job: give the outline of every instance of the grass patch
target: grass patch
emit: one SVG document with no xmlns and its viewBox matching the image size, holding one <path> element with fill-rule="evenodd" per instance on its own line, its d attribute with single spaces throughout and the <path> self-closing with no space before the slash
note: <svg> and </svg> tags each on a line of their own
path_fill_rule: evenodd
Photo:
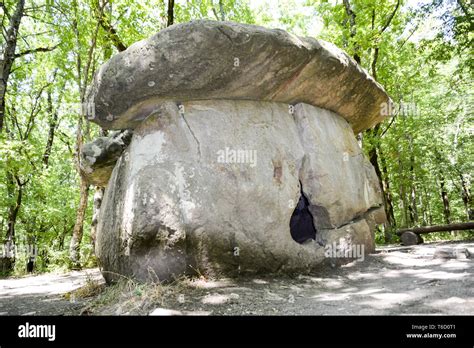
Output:
<svg viewBox="0 0 474 348">
<path fill-rule="evenodd" d="M 110 285 L 104 286 L 94 299 L 81 311 L 86 314 L 126 315 L 146 315 L 157 307 L 166 306 L 178 302 L 179 296 L 191 287 L 190 279 L 186 277 L 182 277 L 177 279 L 172 282 L 164 284 L 159 282 L 153 283 L 144 283 L 128 278 L 124 277 L 115 283 Z M 88 286 L 94 289 L 96 287 Z"/>
</svg>

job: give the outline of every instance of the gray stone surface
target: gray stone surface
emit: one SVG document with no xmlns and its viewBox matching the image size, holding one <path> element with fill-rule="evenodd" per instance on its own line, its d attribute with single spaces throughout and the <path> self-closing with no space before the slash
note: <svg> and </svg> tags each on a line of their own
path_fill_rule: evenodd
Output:
<svg viewBox="0 0 474 348">
<path fill-rule="evenodd" d="M 259 100 L 292 103 L 302 102 L 335 111 L 349 122 L 356 133 L 373 126 L 382 120 L 381 105 L 389 101 L 387 94 L 353 59 L 332 44 L 311 38 L 301 38 L 283 31 L 236 23 L 203 20 L 174 25 L 165 29 L 148 39 L 136 43 L 112 58 L 100 68 L 89 91 L 88 100 L 96 108 L 88 108 L 90 118 L 104 128 L 113 129 L 134 128 L 144 119 L 155 112 L 157 105 L 167 100 L 232 99 Z"/>
<path fill-rule="evenodd" d="M 121 132 L 115 132 L 106 137 L 100 137 L 89 143 L 85 144 L 81 153 L 81 166 L 80 166 L 82 174 L 88 179 L 89 183 L 101 187 L 105 187 L 110 177 L 116 162 L 124 150 L 129 144 L 131 140 L 133 132 L 130 130 L 126 130 Z"/>
<path fill-rule="evenodd" d="M 140 279 L 170 279 L 183 273 L 234 274 L 253 272 L 307 272 L 324 261 L 324 245 L 340 238 L 366 246 L 366 250 L 373 250 L 374 243 L 371 225 L 383 221 L 378 207 L 381 202 L 375 190 L 377 179 L 358 149 L 353 133 L 345 120 L 333 113 L 307 105 L 296 105 L 292 115 L 287 104 L 258 101 L 204 100 L 184 102 L 178 105 L 171 102 L 157 104 L 154 113 L 136 127 L 131 143 L 119 159 L 107 186 L 99 219 L 96 251 L 107 280 L 117 279 L 117 274 L 132 275 Z M 300 245 L 292 239 L 289 228 L 290 219 L 300 194 L 300 181 L 309 200 L 320 236 Z M 346 163 L 345 150 L 350 154 Z M 322 208 L 327 214 L 319 214 Z"/>
<path fill-rule="evenodd" d="M 424 242 L 421 236 L 411 231 L 406 231 L 408 232 L 404 232 L 400 237 L 402 244 L 407 246 L 416 245 Z"/>
<path fill-rule="evenodd" d="M 337 228 L 361 215 L 373 207 L 382 205 L 380 186 L 374 169 L 364 156 L 352 132 L 351 128 L 345 120 L 333 112 L 305 104 L 297 104 L 295 108 L 295 117 L 300 139 L 306 154 L 302 167 L 301 180 L 306 190 L 308 199 L 313 206 L 311 210 L 315 219 L 317 229 Z"/>
</svg>

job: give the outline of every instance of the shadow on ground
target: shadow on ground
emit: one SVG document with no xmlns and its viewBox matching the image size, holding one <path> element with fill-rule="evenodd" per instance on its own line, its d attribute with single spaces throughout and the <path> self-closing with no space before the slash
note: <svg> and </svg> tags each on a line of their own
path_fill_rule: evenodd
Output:
<svg viewBox="0 0 474 348">
<path fill-rule="evenodd" d="M 120 301 L 101 307 L 95 307 L 87 314 L 148 314 L 152 312 L 158 315 L 335 315 L 437 314 L 474 315 L 474 259 L 441 259 L 433 258 L 434 251 L 439 245 L 468 248 L 474 256 L 474 242 L 441 243 L 440 242 L 410 247 L 380 247 L 375 254 L 367 256 L 364 262 L 353 262 L 342 267 L 326 270 L 318 274 L 293 277 L 262 277 L 208 280 L 204 279 L 189 280 L 176 291 L 171 291 L 157 303 L 139 303 L 130 308 Z M 83 285 L 88 278 L 102 279 L 97 269 L 60 275 L 45 275 L 15 279 L 0 280 L 0 314 L 6 315 L 11 314 L 77 314 L 92 300 L 68 301 L 61 295 Z"/>
</svg>

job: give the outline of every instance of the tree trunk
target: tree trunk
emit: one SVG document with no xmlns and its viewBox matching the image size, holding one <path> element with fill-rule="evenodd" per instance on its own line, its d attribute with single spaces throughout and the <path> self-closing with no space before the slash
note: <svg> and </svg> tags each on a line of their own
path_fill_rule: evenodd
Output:
<svg viewBox="0 0 474 348">
<path fill-rule="evenodd" d="M 418 225 L 418 213 L 416 195 L 415 174 L 414 170 L 415 162 L 415 158 L 413 148 L 413 137 L 409 135 L 410 157 L 410 202 L 409 206 L 411 225 Z"/>
<path fill-rule="evenodd" d="M 84 67 L 82 65 L 82 60 L 80 54 L 80 33 L 78 27 L 77 3 L 75 3 L 74 10 L 75 16 L 72 22 L 72 28 L 76 37 L 76 43 L 78 51 L 76 59 L 77 79 L 77 84 L 81 103 L 85 102 L 86 89 L 94 60 L 94 50 L 96 46 L 99 27 L 102 26 L 108 33 L 111 40 L 123 50 L 127 49 L 125 48 L 119 39 L 115 30 L 106 19 L 103 12 L 105 4 L 100 8 L 96 8 L 97 23 L 91 38 L 91 42 L 87 54 Z M 85 116 L 81 107 L 81 113 L 78 118 L 77 123 L 75 160 L 76 170 L 79 175 L 80 181 L 80 195 L 79 206 L 76 215 L 76 219 L 70 244 L 69 253 L 72 268 L 80 268 L 80 246 L 83 234 L 83 225 L 87 209 L 89 189 L 89 185 L 86 179 L 81 174 L 81 156 L 84 138 L 83 133 L 83 120 Z"/>
<path fill-rule="evenodd" d="M 427 215 L 428 219 L 427 223 L 430 225 L 433 225 L 433 217 L 431 212 L 430 197 L 427 192 L 426 187 L 422 188 L 424 189 L 425 205 L 427 209 Z"/>
<path fill-rule="evenodd" d="M 350 29 L 350 37 L 354 40 L 357 33 L 356 20 L 356 14 L 351 7 L 349 0 L 343 0 L 344 8 L 345 6 L 346 15 L 347 15 L 349 19 Z M 354 52 L 353 57 L 355 61 L 359 64 L 361 64 L 361 59 L 359 53 L 359 47 L 357 43 L 354 43 Z"/>
<path fill-rule="evenodd" d="M 385 158 L 382 154 L 380 147 L 379 150 L 380 155 L 379 157 L 381 165 L 382 172 L 383 174 L 382 179 L 387 205 L 387 209 L 386 211 L 388 223 L 390 228 L 395 229 L 396 227 L 396 222 L 394 213 L 393 200 L 391 190 L 389 177 L 386 163 Z"/>
<path fill-rule="evenodd" d="M 462 189 L 462 198 L 465 209 L 467 219 L 470 220 L 474 220 L 474 210 L 472 207 L 472 197 L 470 192 L 468 180 L 464 175 L 460 174 L 461 183 Z"/>
<path fill-rule="evenodd" d="M 0 56 L 0 133 L 2 132 L 5 118 L 5 99 L 8 81 L 15 58 L 15 52 L 17 43 L 18 33 L 24 9 L 25 0 L 17 0 L 17 3 L 15 11 L 10 19 L 9 26 L 6 31 L 5 35 L 6 39 L 5 47 L 3 52 L 3 56 Z"/>
<path fill-rule="evenodd" d="M 18 177 L 14 176 L 9 172 L 7 172 L 8 187 L 9 195 L 12 199 L 15 194 L 15 189 L 17 189 L 16 197 L 15 202 L 11 204 L 8 211 L 7 226 L 7 231 L 5 240 L 4 245 L 5 251 L 8 253 L 1 259 L 2 269 L 2 273 L 10 273 L 13 269 L 15 261 L 15 229 L 19 211 L 21 207 L 23 194 L 23 187 L 25 184 L 20 181 Z"/>
<path fill-rule="evenodd" d="M 378 178 L 380 188 L 381 188 L 383 203 L 387 218 L 387 222 L 384 229 L 384 238 L 387 242 L 391 240 L 391 232 L 394 227 L 394 222 L 392 218 L 390 210 L 388 200 L 387 201 L 386 189 L 378 161 L 378 154 L 377 150 L 378 146 L 373 146 L 369 152 L 369 159 L 371 163 L 375 169 L 376 174 Z"/>
<path fill-rule="evenodd" d="M 98 187 L 95 188 L 94 198 L 93 215 L 91 225 L 91 241 L 93 248 L 95 252 L 96 233 L 101 204 L 102 202 L 104 192 L 104 188 Z"/>
<path fill-rule="evenodd" d="M 168 27 L 174 24 L 174 9 L 175 1 L 173 0 L 168 0 L 168 6 L 167 21 L 167 25 Z"/>
<path fill-rule="evenodd" d="M 80 181 L 80 195 L 79 206 L 76 215 L 76 219 L 70 244 L 70 259 L 72 268 L 80 268 L 80 259 L 79 254 L 83 233 L 83 225 L 88 203 L 89 185 L 86 179 L 81 175 L 80 168 L 81 155 L 83 144 L 82 126 L 83 124 L 83 115 L 79 115 L 77 126 L 76 143 L 76 169 L 79 175 Z"/>
<path fill-rule="evenodd" d="M 445 187 L 445 180 L 442 176 L 440 180 L 441 196 L 443 204 L 443 211 L 444 219 L 446 224 L 450 224 L 450 207 L 449 203 L 448 194 Z"/>
<path fill-rule="evenodd" d="M 398 159 L 399 181 L 399 197 L 401 205 L 401 222 L 399 226 L 408 227 L 408 206 L 406 190 L 406 186 L 405 169 L 402 160 L 399 150 L 397 154 Z"/>
<path fill-rule="evenodd" d="M 80 177 L 80 200 L 76 216 L 76 222 L 74 226 L 73 232 L 70 244 L 70 259 L 72 268 L 80 268 L 80 245 L 82 240 L 83 234 L 83 224 L 87 208 L 89 188 L 89 186 L 84 178 Z"/>
<path fill-rule="evenodd" d="M 111 4 L 105 1 L 102 5 L 97 1 L 97 6 L 94 10 L 95 14 L 99 24 L 106 32 L 109 39 L 119 52 L 126 51 L 127 47 L 123 42 L 119 36 L 116 30 L 112 25 L 105 12 L 106 10 L 111 11 Z"/>
<path fill-rule="evenodd" d="M 54 140 L 55 132 L 57 125 L 58 120 L 58 116 L 57 112 L 53 108 L 51 96 L 51 91 L 48 91 L 47 98 L 47 112 L 49 116 L 49 128 L 48 137 L 43 156 L 43 162 L 46 168 L 48 166 Z"/>
</svg>

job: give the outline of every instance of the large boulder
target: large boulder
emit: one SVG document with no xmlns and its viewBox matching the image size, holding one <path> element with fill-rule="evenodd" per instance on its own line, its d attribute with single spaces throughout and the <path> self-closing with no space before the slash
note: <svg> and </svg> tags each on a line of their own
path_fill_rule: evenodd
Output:
<svg viewBox="0 0 474 348">
<path fill-rule="evenodd" d="M 327 251 L 336 244 L 369 252 L 374 251 L 374 230 L 385 218 L 378 179 L 373 168 L 363 155 L 354 135 L 382 120 L 381 108 L 389 99 L 383 89 L 345 53 L 328 43 L 255 26 L 224 22 L 199 21 L 172 26 L 116 55 L 99 70 L 88 93 L 90 118 L 104 128 L 133 128 L 130 145 L 117 147 L 104 138 L 85 148 L 87 177 L 107 184 L 97 227 L 96 251 L 105 277 L 110 281 L 124 275 L 140 279 L 165 280 L 187 273 L 216 274 L 237 274 L 251 272 L 306 272 L 314 269 L 333 256 Z"/>
<path fill-rule="evenodd" d="M 356 133 L 373 126 L 382 120 L 381 108 L 388 103 L 389 99 L 383 88 L 370 77 L 353 59 L 335 46 L 325 41 L 295 36 L 284 31 L 237 23 L 202 20 L 172 26 L 165 29 L 148 39 L 135 43 L 125 51 L 118 54 L 101 67 L 95 77 L 89 93 L 89 117 L 102 126 L 109 129 L 134 128 L 144 119 L 154 112 L 155 105 L 164 100 L 236 99 L 272 101 L 295 104 L 302 102 L 335 111 L 349 122 Z"/>
<path fill-rule="evenodd" d="M 329 228 L 340 239 L 365 245 L 366 250 L 373 250 L 373 230 L 369 228 L 364 214 L 381 203 L 377 188 L 377 180 L 370 165 L 354 144 L 355 140 L 346 121 L 335 113 L 299 103 L 291 115 L 286 104 L 270 102 L 205 100 L 184 102 L 178 105 L 170 102 L 157 106 L 156 111 L 136 128 L 131 143 L 119 160 L 107 187 L 100 215 L 97 235 L 97 253 L 107 279 L 114 279 L 114 274 L 131 274 L 140 279 L 157 278 L 162 280 L 185 273 L 198 271 L 203 274 L 224 273 L 295 271 L 309 271 L 324 260 L 324 246 L 337 240 L 327 237 Z M 300 244 L 292 238 L 289 227 L 292 214 L 302 192 L 307 195 L 317 231 L 324 232 L 323 237 Z M 331 131 L 332 142 L 325 137 L 313 137 L 319 131 Z M 340 236 L 336 231 L 343 226 L 351 232 Z M 332 164 L 324 163 L 325 156 L 331 156 Z M 317 168 L 317 163 L 326 164 L 326 168 Z M 351 154 L 346 162 L 344 153 Z"/>
</svg>

